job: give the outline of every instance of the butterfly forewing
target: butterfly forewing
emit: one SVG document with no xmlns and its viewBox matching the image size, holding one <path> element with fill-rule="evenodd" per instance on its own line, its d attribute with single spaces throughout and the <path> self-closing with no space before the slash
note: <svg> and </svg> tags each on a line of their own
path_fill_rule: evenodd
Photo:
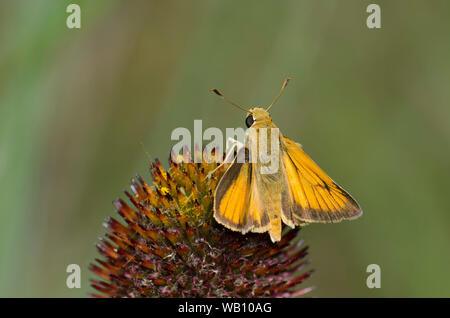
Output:
<svg viewBox="0 0 450 318">
<path fill-rule="evenodd" d="M 291 221 L 296 224 L 315 222 L 338 222 L 345 219 L 351 219 L 359 217 L 362 212 L 357 202 L 344 190 L 338 185 L 295 143 L 287 138 L 283 137 L 282 142 L 282 160 L 285 173 L 285 187 L 283 187 L 283 209 L 282 214 L 285 224 Z"/>
</svg>

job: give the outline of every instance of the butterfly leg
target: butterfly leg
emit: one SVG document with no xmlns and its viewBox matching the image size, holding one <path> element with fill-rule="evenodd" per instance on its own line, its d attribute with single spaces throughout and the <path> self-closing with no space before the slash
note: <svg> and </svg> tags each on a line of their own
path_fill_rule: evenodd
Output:
<svg viewBox="0 0 450 318">
<path fill-rule="evenodd" d="M 225 157 L 224 161 L 207 175 L 207 178 L 209 178 L 219 169 L 225 164 L 230 163 L 234 160 L 234 154 L 235 148 L 237 153 L 244 147 L 244 144 L 230 137 L 227 140 L 227 149 L 229 149 Z"/>
</svg>

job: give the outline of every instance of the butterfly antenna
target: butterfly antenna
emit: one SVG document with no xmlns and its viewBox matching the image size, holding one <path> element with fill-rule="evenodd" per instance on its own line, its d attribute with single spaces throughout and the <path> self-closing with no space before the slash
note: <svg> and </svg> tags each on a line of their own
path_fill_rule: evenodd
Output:
<svg viewBox="0 0 450 318">
<path fill-rule="evenodd" d="M 246 112 L 248 112 L 248 110 L 247 110 L 241 106 L 236 104 L 230 100 L 225 97 L 220 91 L 214 88 L 211 88 L 210 91 L 216 94 L 220 97 L 226 102 Z"/>
<path fill-rule="evenodd" d="M 291 79 L 291 78 L 287 77 L 289 78 L 286 78 L 279 93 L 278 94 L 272 102 L 268 107 L 266 110 L 266 111 L 270 110 L 270 109 L 276 102 L 279 98 L 286 87 L 288 83 Z"/>
</svg>

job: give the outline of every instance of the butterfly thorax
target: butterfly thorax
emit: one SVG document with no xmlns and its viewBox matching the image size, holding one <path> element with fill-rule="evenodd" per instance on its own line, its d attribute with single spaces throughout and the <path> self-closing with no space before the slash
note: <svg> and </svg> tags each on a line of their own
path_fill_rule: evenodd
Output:
<svg viewBox="0 0 450 318">
<path fill-rule="evenodd" d="M 263 108 L 255 107 L 249 110 L 249 112 L 253 118 L 254 121 L 247 133 L 246 139 L 246 143 L 254 159 L 259 156 L 261 151 L 268 154 L 266 155 L 276 154 L 279 161 L 280 135 L 279 130 L 273 122 L 269 112 Z M 261 148 L 261 142 L 265 144 Z"/>
</svg>

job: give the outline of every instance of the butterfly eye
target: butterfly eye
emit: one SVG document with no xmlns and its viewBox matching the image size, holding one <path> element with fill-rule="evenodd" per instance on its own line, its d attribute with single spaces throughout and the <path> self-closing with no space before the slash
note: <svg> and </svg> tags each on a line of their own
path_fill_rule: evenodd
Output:
<svg viewBox="0 0 450 318">
<path fill-rule="evenodd" d="M 250 113 L 249 117 L 248 115 L 245 122 L 247 127 L 250 128 L 254 122 L 253 116 Z"/>
</svg>

